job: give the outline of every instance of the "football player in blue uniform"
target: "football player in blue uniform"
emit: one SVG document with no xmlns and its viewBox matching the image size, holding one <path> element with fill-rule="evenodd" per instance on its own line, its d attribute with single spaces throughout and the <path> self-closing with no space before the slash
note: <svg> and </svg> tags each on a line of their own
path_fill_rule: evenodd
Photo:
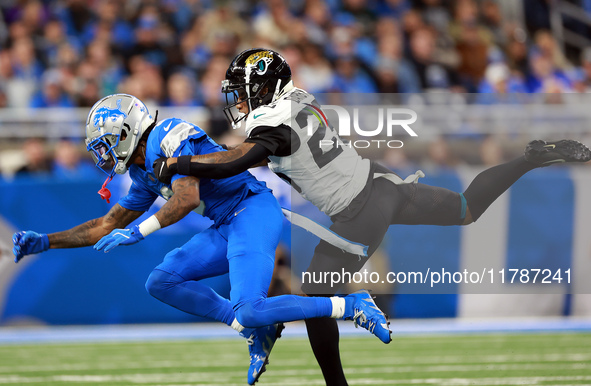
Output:
<svg viewBox="0 0 591 386">
<path fill-rule="evenodd" d="M 239 53 L 229 67 L 221 87 L 229 102 L 224 111 L 232 124 L 243 122 L 247 139 L 228 152 L 189 157 L 185 156 L 156 160 L 156 176 L 164 182 L 177 173 L 204 178 L 224 178 L 235 175 L 267 159 L 269 168 L 295 188 L 302 196 L 332 218 L 331 232 L 316 247 L 308 272 L 357 272 L 378 247 L 391 224 L 466 225 L 476 221 L 495 200 L 524 174 L 536 168 L 564 162 L 588 162 L 591 158 L 591 150 L 573 139 L 554 142 L 534 141 L 527 146 L 524 156 L 484 171 L 478 175 L 463 193 L 418 183 L 420 171 L 404 180 L 384 167 L 360 156 L 353 147 L 344 145 L 337 133 L 327 120 L 314 96 L 293 85 L 289 65 L 276 51 L 260 48 L 253 48 Z M 306 320 L 310 342 L 328 386 L 342 386 L 347 384 L 340 361 L 338 344 L 339 334 L 335 320 L 318 318 Z M 306 294 L 331 296 L 340 288 L 332 283 L 304 283 L 302 290 Z M 360 245 L 368 247 L 363 254 L 353 251 Z"/>
<path fill-rule="evenodd" d="M 203 214 L 214 221 L 214 225 L 196 235 L 184 245 L 169 252 L 150 275 L 145 288 L 154 297 L 180 310 L 225 323 L 235 329 L 249 340 L 251 360 L 248 376 L 248 384 L 254 384 L 265 369 L 270 351 L 281 331 L 283 322 L 312 318 L 327 317 L 350 319 L 367 329 L 387 344 L 391 339 L 386 319 L 368 294 L 363 291 L 344 297 L 306 297 L 288 295 L 266 298 L 274 266 L 276 248 L 280 238 L 283 214 L 269 188 L 246 171 L 224 179 L 200 179 L 190 176 L 175 176 L 166 184 L 156 180 L 152 166 L 159 157 L 206 154 L 225 150 L 195 125 L 177 118 L 170 118 L 157 122 L 140 100 L 130 95 L 117 94 L 102 98 L 91 110 L 86 123 L 86 144 L 97 166 L 109 176 L 99 194 L 110 197 L 106 185 L 114 175 L 129 172 L 133 182 L 128 193 L 104 216 L 87 222 L 65 231 L 49 234 L 41 234 L 31 231 L 17 232 L 13 237 L 15 261 L 19 261 L 24 255 L 41 252 L 51 248 L 70 248 L 94 245 L 94 249 L 108 251 L 120 245 L 130 245 L 141 241 L 151 233 L 178 221 L 192 211 L 204 209 Z M 230 299 L 225 299 L 199 280 L 229 273 L 231 287 Z M 153 204 L 158 195 L 168 200 L 155 214 L 139 224 L 126 228 Z"/>
</svg>

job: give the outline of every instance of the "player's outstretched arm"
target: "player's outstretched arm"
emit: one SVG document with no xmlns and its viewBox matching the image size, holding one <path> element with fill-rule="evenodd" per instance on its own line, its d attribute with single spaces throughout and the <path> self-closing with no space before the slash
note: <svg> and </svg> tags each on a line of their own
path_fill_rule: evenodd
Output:
<svg viewBox="0 0 591 386">
<path fill-rule="evenodd" d="M 135 226 L 130 229 L 114 229 L 107 235 L 103 237 L 95 244 L 94 249 L 101 251 L 108 252 L 116 247 L 120 245 L 132 245 L 142 240 L 151 233 L 161 228 L 175 223 L 184 217 L 194 209 L 198 207 L 200 203 L 199 192 L 199 181 L 197 178 L 188 176 L 175 181 L 172 187 L 174 193 L 170 199 L 164 204 L 158 212 L 147 219 L 140 224 Z"/>
<path fill-rule="evenodd" d="M 41 234 L 31 231 L 16 232 L 13 237 L 15 262 L 19 261 L 26 255 L 38 253 L 45 251 L 50 248 L 72 248 L 88 246 L 95 244 L 100 238 L 108 234 L 114 229 L 124 227 L 139 217 L 142 212 L 128 210 L 116 203 L 105 216 L 91 220 L 65 231 L 48 234 Z"/>
<path fill-rule="evenodd" d="M 160 158 L 154 162 L 153 166 L 155 175 L 161 182 L 170 183 L 171 178 L 176 174 L 187 175 L 203 178 L 226 178 L 244 172 L 250 167 L 266 165 L 266 160 L 270 153 L 264 146 L 256 143 L 245 142 L 227 151 L 217 152 L 203 155 L 185 156 L 170 158 Z"/>
</svg>

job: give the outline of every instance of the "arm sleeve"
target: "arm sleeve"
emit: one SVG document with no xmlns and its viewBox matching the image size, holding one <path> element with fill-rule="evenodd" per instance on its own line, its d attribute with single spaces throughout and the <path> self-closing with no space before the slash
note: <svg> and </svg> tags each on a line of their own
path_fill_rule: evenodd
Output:
<svg viewBox="0 0 591 386">
<path fill-rule="evenodd" d="M 190 175 L 201 178 L 212 178 L 217 179 L 230 177 L 241 173 L 245 171 L 250 167 L 266 159 L 270 154 L 269 150 L 259 144 L 255 144 L 251 149 L 239 158 L 222 163 L 207 163 L 191 162 L 191 156 L 179 156 L 177 162 L 178 174 L 186 175 Z"/>
<path fill-rule="evenodd" d="M 276 127 L 268 126 L 260 126 L 253 129 L 249 137 L 244 141 L 247 142 L 259 144 L 266 148 L 270 153 L 270 155 L 283 156 L 291 155 L 292 131 L 290 127 L 284 124 L 281 125 Z"/>
</svg>

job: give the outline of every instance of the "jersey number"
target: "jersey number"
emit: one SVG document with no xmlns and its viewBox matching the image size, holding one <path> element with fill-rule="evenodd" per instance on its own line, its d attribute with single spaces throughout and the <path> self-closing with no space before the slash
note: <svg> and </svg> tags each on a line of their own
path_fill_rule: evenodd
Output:
<svg viewBox="0 0 591 386">
<path fill-rule="evenodd" d="M 301 129 L 307 129 L 308 125 L 308 117 L 313 116 L 312 120 L 318 122 L 319 126 L 307 142 L 309 148 L 316 164 L 321 169 L 343 152 L 343 148 L 338 146 L 338 138 L 332 129 L 329 129 L 333 135 L 330 140 L 332 142 L 332 146 L 329 151 L 324 152 L 320 145 L 321 141 L 325 140 L 327 126 L 322 122 L 317 120 L 310 111 L 302 110 L 296 117 L 296 121 Z"/>
</svg>

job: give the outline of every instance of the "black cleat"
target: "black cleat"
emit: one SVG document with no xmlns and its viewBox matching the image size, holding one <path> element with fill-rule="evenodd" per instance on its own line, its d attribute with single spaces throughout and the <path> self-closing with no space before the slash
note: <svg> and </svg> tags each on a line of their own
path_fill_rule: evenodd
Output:
<svg viewBox="0 0 591 386">
<path fill-rule="evenodd" d="M 578 141 L 570 140 L 562 140 L 554 142 L 550 142 L 539 140 L 534 140 L 528 144 L 525 150 L 525 158 L 526 160 L 539 166 L 548 166 L 555 163 L 576 162 L 586 162 L 591 160 L 591 150 L 586 146 Z"/>
</svg>

